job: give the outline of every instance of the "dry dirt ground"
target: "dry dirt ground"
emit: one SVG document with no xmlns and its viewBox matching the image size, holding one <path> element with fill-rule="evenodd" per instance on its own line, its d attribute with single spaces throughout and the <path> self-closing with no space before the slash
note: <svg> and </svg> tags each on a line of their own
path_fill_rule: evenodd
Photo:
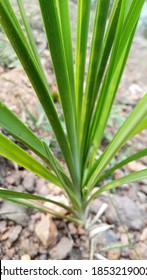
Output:
<svg viewBox="0 0 147 280">
<path fill-rule="evenodd" d="M 99 223 L 105 223 L 111 226 L 104 234 L 100 235 L 95 240 L 89 241 L 88 237 L 84 230 L 76 225 L 55 219 L 47 215 L 16 205 L 12 203 L 0 200 L 0 259 L 78 259 L 101 258 L 100 255 L 109 259 L 143 259 L 147 260 L 147 180 L 124 186 L 109 195 L 105 195 L 101 196 L 92 203 L 90 209 L 90 215 L 94 216 L 104 204 L 107 208 L 99 220 Z M 129 113 L 143 94 L 147 89 L 147 41 L 138 33 L 135 38 L 123 77 L 119 88 L 115 106 L 104 142 L 104 146 L 113 135 L 118 125 L 118 120 L 121 122 Z M 37 120 L 40 114 L 36 108 L 38 101 L 25 74 L 20 66 L 10 68 L 8 63 L 7 67 L 2 65 L 3 61 L 1 56 L 0 77 L 0 99 L 6 103 L 18 116 L 32 126 L 38 136 L 48 137 L 52 141 L 52 134 L 33 125 L 28 119 L 28 115 L 23 103 L 27 104 L 27 108 Z M 63 193 L 56 187 L 28 172 L 22 168 L 1 157 L 0 158 L 0 186 L 5 188 L 48 196 L 53 196 L 62 201 L 66 199 Z M 37 41 L 39 48 L 44 42 L 44 36 L 40 22 L 37 5 L 37 1 L 30 1 L 26 0 L 26 5 L 29 9 L 35 36 L 37 35 Z M 147 146 L 147 130 L 130 140 L 126 146 L 122 149 L 124 158 L 131 153 Z M 42 52 L 42 61 L 52 91 L 56 91 L 55 80 L 47 49 Z M 126 168 L 115 172 L 116 179 L 130 171 L 137 171 L 147 167 L 147 156 L 136 162 L 128 164 Z M 72 14 L 72 24 L 75 19 L 75 14 Z M 0 39 L 3 40 L 3 34 L 0 32 Z M 33 9 L 33 17 L 31 13 Z"/>
</svg>

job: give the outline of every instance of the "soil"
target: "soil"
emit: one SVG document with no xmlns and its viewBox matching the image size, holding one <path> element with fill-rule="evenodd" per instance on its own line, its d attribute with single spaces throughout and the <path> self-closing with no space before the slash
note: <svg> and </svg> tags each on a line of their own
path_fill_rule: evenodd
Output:
<svg viewBox="0 0 147 280">
<path fill-rule="evenodd" d="M 13 204 L 13 203 L 0 200 L 0 259 L 35 259 L 88 259 L 92 258 L 96 259 L 100 259 L 105 257 L 109 259 L 138 259 L 147 260 L 147 180 L 120 187 L 109 195 L 105 194 L 96 199 L 91 203 L 90 210 L 90 214 L 91 220 L 103 206 L 105 210 L 98 220 L 99 225 L 105 224 L 109 227 L 106 231 L 94 238 L 90 239 L 85 231 L 81 228 L 71 223 L 54 218 L 34 210 L 29 210 L 24 207 Z M 118 92 L 113 112 L 103 144 L 105 146 L 114 134 L 123 118 L 127 116 L 147 89 L 147 48 L 147 42 L 138 31 L 135 37 L 134 41 Z M 30 121 L 24 103 L 35 118 L 39 119 L 40 113 L 36 106 L 38 102 L 37 98 L 21 66 L 11 67 L 10 63 L 3 65 L 3 61 L 1 57 L 0 74 L 0 99 L 23 120 L 32 128 L 39 137 L 48 137 L 49 141 L 54 143 L 54 138 L 52 133 L 41 129 Z M 63 198 L 64 194 L 60 189 L 33 174 L 30 173 L 19 166 L 0 156 L 0 187 L 47 196 L 55 196 L 59 199 Z M 44 46 L 45 40 L 37 5 L 37 1 L 32 1 L 24 0 L 25 4 L 28 9 L 35 36 L 37 39 L 38 48 Z M 144 131 L 132 139 L 128 141 L 127 145 L 122 149 L 124 158 L 135 151 L 147 147 L 147 130 Z M 45 69 L 50 87 L 53 92 L 57 91 L 53 69 L 46 46 L 41 55 L 42 59 L 42 63 Z M 115 172 L 115 178 L 119 178 L 128 172 L 138 171 L 147 167 L 147 156 L 137 161 L 127 165 L 127 167 Z M 73 32 L 75 29 L 75 4 L 71 2 L 72 20 Z M 4 40 L 4 35 L 0 32 L 0 38 Z M 55 152 L 59 156 L 58 151 L 55 146 Z"/>
</svg>

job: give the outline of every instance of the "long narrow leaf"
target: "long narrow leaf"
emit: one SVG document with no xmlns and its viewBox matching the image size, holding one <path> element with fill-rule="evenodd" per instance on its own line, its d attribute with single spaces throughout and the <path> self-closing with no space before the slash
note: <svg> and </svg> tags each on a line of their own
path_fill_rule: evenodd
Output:
<svg viewBox="0 0 147 280">
<path fill-rule="evenodd" d="M 48 1 L 44 0 L 39 0 L 40 5 L 43 19 L 50 50 L 54 67 L 58 86 L 61 99 L 62 105 L 69 141 L 74 162 L 76 169 L 76 173 L 74 178 L 75 182 L 75 187 L 79 193 L 80 184 L 81 180 L 80 175 L 80 170 L 78 150 L 76 131 L 75 113 L 72 102 L 72 97 L 69 77 L 66 56 L 63 41 L 61 26 L 60 19 L 58 15 L 58 6 L 56 1 L 52 0 Z"/>
<path fill-rule="evenodd" d="M 48 158 L 45 150 L 41 140 L 22 122 L 21 121 L 18 117 L 1 102 L 0 103 L 0 126 L 2 127 L 17 139 L 21 141 L 24 145 L 29 148 L 36 154 L 46 162 L 47 162 L 52 169 L 53 169 L 56 174 L 55 170 L 53 167 L 55 161 L 58 162 L 58 168 L 60 171 L 65 181 L 70 185 L 70 181 L 66 175 L 62 167 L 58 161 L 56 159 L 52 153 L 52 157 Z"/>
<path fill-rule="evenodd" d="M 146 116 L 147 112 L 147 105 L 146 107 L 147 101 L 147 95 L 146 93 L 142 99 L 141 99 L 128 118 L 123 125 L 119 130 L 110 143 L 105 151 L 101 156 L 100 158 L 95 164 L 86 183 L 83 185 L 85 185 L 90 189 L 92 189 L 98 180 L 100 175 L 114 156 L 125 143 L 130 135 L 131 135 L 132 131 L 134 131 L 139 122 Z"/>
<path fill-rule="evenodd" d="M 23 5 L 22 0 L 17 0 L 17 4 L 19 8 L 22 20 L 27 34 L 30 45 L 31 48 L 37 63 L 40 69 L 40 72 L 42 76 L 43 77 L 46 84 L 47 84 L 47 82 L 43 69 L 37 49 L 33 36 L 32 31 L 30 27 L 30 25 L 26 15 L 25 10 Z"/>
<path fill-rule="evenodd" d="M 113 166 L 109 169 L 101 176 L 100 177 L 96 184 L 97 185 L 99 185 L 97 184 L 103 180 L 103 179 L 108 177 L 110 175 L 116 170 L 124 166 L 129 163 L 138 159 L 142 157 L 147 156 L 147 149 L 143 149 L 143 150 L 136 153 L 124 160 L 120 162 Z"/>
<path fill-rule="evenodd" d="M 104 130 L 113 102 L 122 73 L 124 68 L 127 57 L 129 52 L 133 37 L 140 13 L 142 7 L 144 2 L 144 0 L 139 1 L 139 2 L 135 0 L 130 8 L 130 10 L 126 18 L 123 27 L 124 25 L 122 32 L 122 39 L 120 34 L 118 33 L 119 41 L 119 45 L 116 37 L 115 42 L 115 47 L 113 50 L 112 56 L 107 74 L 103 83 L 103 86 L 101 91 L 100 100 L 98 100 L 96 110 L 96 115 L 94 116 L 95 130 L 96 132 L 97 127 L 99 127 L 99 131 L 97 131 L 95 138 L 95 150 L 99 143 L 100 143 Z M 105 105 L 105 110 L 103 110 L 104 103 L 106 103 L 107 101 L 107 105 Z M 121 25 L 123 24 L 122 15 L 121 17 Z M 122 6 L 125 3 L 123 2 Z M 126 47 L 127 45 L 128 43 L 128 47 Z M 126 50 L 126 54 L 125 52 L 124 50 Z M 92 131 L 91 134 L 93 134 Z"/>
<path fill-rule="evenodd" d="M 49 202 L 53 204 L 57 205 L 65 209 L 71 213 L 74 213 L 74 210 L 70 207 L 57 201 L 55 201 L 51 199 L 40 196 L 27 193 L 14 191 L 10 190 L 2 189 L 0 187 L 0 196 L 4 198 L 6 197 L 11 198 L 27 199 L 31 200 L 35 200 L 40 201 Z"/>
<path fill-rule="evenodd" d="M 3 128 L 29 148 L 39 156 L 44 159 L 47 159 L 46 154 L 41 141 L 31 130 L 31 129 L 24 124 L 8 107 L 3 104 L 5 103 L 0 102 L 0 126 Z"/>
<path fill-rule="evenodd" d="M 138 134 L 144 130 L 147 129 L 147 118 L 145 118 L 145 119 L 141 121 L 139 125 L 137 126 L 135 130 L 130 137 L 132 137 L 136 135 L 137 134 Z"/>
<path fill-rule="evenodd" d="M 147 169 L 142 170 L 137 172 L 134 172 L 128 175 L 113 181 L 112 182 L 107 184 L 102 187 L 99 188 L 98 191 L 94 192 L 91 196 L 87 204 L 92 200 L 98 196 L 100 194 L 104 192 L 120 186 L 126 184 L 132 183 L 136 181 L 140 181 L 147 178 Z"/>
<path fill-rule="evenodd" d="M 95 96 L 93 95 L 94 91 L 95 84 L 97 76 L 97 72 L 99 69 L 99 64 L 100 66 L 102 52 L 103 42 L 105 31 L 107 19 L 108 12 L 110 1 L 108 0 L 101 0 L 97 2 L 97 5 L 96 14 L 93 35 L 91 50 L 90 59 L 87 78 L 86 89 L 84 104 L 84 109 L 83 116 L 84 122 L 83 120 L 81 148 L 82 151 L 84 147 L 91 118 L 92 113 L 93 115 L 93 110 L 95 102 Z"/>
<path fill-rule="evenodd" d="M 78 0 L 78 13 L 77 26 L 76 47 L 76 58 L 75 73 L 75 77 L 76 97 L 76 101 L 77 117 L 78 123 L 77 121 L 78 131 L 78 137 L 80 133 L 80 132 L 82 107 L 83 98 L 84 86 L 84 78 L 85 72 L 86 56 L 87 46 L 88 34 L 89 20 L 90 16 L 90 12 L 91 0 L 86 0 L 88 1 L 82 0 Z"/>
<path fill-rule="evenodd" d="M 13 11 L 9 1 L 1 0 L 0 3 L 0 22 L 4 29 L 17 55 L 21 62 L 23 67 L 31 82 L 41 103 L 48 118 L 51 124 L 58 141 L 67 163 L 71 175 L 74 180 L 75 176 L 75 169 L 74 167 L 70 149 L 62 127 L 56 111 L 51 97 L 50 96 L 49 91 L 44 80 L 40 74 L 40 70 L 38 69 L 34 60 L 34 56 L 32 56 L 32 52 L 28 44 L 15 15 Z"/>
<path fill-rule="evenodd" d="M 82 224 L 82 222 L 78 219 L 72 216 L 60 214 L 60 213 L 50 210 L 49 208 L 36 201 L 32 200 L 19 198 L 15 198 L 10 196 L 0 195 L 0 197 L 4 199 L 21 205 L 38 210 L 42 212 L 50 214 L 60 219 L 65 219 L 65 220 L 79 224 L 83 225 Z"/>
<path fill-rule="evenodd" d="M 107 122 L 113 103 L 115 97 L 117 92 L 118 87 L 128 56 L 133 38 L 135 31 L 136 30 L 134 30 L 130 39 L 123 52 L 120 58 L 113 77 L 112 75 L 109 81 L 108 81 L 106 77 L 106 85 L 104 81 L 102 88 L 102 91 L 100 97 L 97 102 L 96 107 L 95 115 L 93 117 L 93 122 L 91 127 L 91 131 L 89 133 L 90 142 L 91 144 L 93 139 L 93 148 L 92 161 L 94 161 L 96 152 L 99 145 L 101 141 Z M 103 109 L 104 105 L 106 109 L 104 111 Z"/>
<path fill-rule="evenodd" d="M 68 4 L 69 6 L 69 1 L 67 0 L 62 1 L 58 0 L 56 0 L 58 9 L 59 9 L 59 14 L 61 25 L 62 35 L 64 48 L 66 59 L 67 66 L 70 84 L 72 101 L 73 107 L 75 112 L 75 92 L 74 75 L 74 70 L 73 53 L 72 44 L 71 33 L 70 20 L 69 13 L 69 9 Z"/>
<path fill-rule="evenodd" d="M 2 134 L 0 132 L 0 154 L 5 157 L 15 162 L 25 168 L 41 177 L 46 179 L 51 182 L 57 185 L 58 186 L 62 187 L 62 185 L 61 183 L 54 174 L 53 174 L 46 168 L 40 163 L 36 160 L 30 155 L 28 154 L 17 145 L 10 140 Z"/>
<path fill-rule="evenodd" d="M 114 3 L 112 7 L 111 13 L 109 18 L 105 36 L 104 39 L 103 45 L 103 49 L 101 61 L 98 71 L 97 71 L 95 84 L 93 92 L 93 97 L 96 97 L 99 93 L 100 86 L 106 70 L 106 68 L 113 44 L 115 37 L 120 10 L 121 7 L 120 4 L 122 0 L 117 0 L 119 1 L 114 1 Z M 89 136 L 86 142 L 85 153 L 84 161 L 86 162 L 85 157 L 86 159 L 87 154 L 90 149 L 92 143 L 92 139 L 94 138 L 91 137 L 92 131 L 91 133 L 90 131 Z M 96 104 L 96 99 L 95 102 Z"/>
<path fill-rule="evenodd" d="M 50 161 L 52 162 L 54 172 L 55 172 L 57 176 L 60 180 L 70 199 L 73 203 L 73 205 L 77 205 L 77 207 L 79 207 L 79 203 L 76 198 L 75 194 L 74 185 L 72 185 L 70 181 L 63 171 L 62 170 L 59 163 L 53 155 L 48 146 L 44 141 L 43 144 L 43 145 L 49 160 Z"/>
</svg>

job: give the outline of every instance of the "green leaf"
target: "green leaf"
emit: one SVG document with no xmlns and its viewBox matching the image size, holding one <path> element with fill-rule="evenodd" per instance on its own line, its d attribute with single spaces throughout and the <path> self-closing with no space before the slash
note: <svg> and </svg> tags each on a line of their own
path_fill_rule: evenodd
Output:
<svg viewBox="0 0 147 280">
<path fill-rule="evenodd" d="M 103 49 L 102 53 L 101 60 L 98 71 L 97 71 L 95 84 L 93 92 L 93 96 L 96 97 L 99 93 L 100 86 L 106 70 L 106 67 L 108 63 L 109 55 L 110 57 L 112 47 L 114 42 L 117 26 L 117 24 L 120 12 L 120 8 L 121 8 L 120 4 L 122 0 L 117 0 L 119 1 L 114 1 L 108 22 L 103 43 Z M 85 152 L 85 156 L 84 159 L 85 159 L 90 149 L 92 143 L 93 135 L 92 136 L 93 123 L 91 129 L 90 131 L 90 128 L 89 136 L 86 142 Z M 98 109 L 97 107 L 96 111 L 96 113 Z M 93 120 L 96 118 L 94 116 Z M 94 111 L 91 113 L 94 114 Z M 92 124 L 93 122 L 92 120 L 91 122 Z M 96 104 L 96 99 L 95 102 Z"/>
<path fill-rule="evenodd" d="M 105 185 L 99 188 L 98 191 L 95 192 L 91 195 L 89 200 L 87 204 L 92 200 L 102 193 L 104 192 L 120 186 L 126 184 L 132 183 L 138 181 L 140 181 L 147 178 L 147 169 L 142 170 L 137 172 L 134 172 L 128 175 L 113 181 L 112 182 Z"/>
<path fill-rule="evenodd" d="M 147 129 L 147 118 L 146 118 L 142 120 L 137 127 L 133 132 L 131 136 L 130 137 L 130 138 L 135 136 L 135 135 L 140 133 L 142 131 L 146 129 Z"/>
<path fill-rule="evenodd" d="M 24 199 L 35 200 L 40 201 L 49 202 L 53 204 L 57 205 L 65 209 L 71 213 L 74 213 L 74 210 L 70 207 L 69 207 L 64 204 L 53 200 L 48 198 L 45 198 L 41 196 L 31 194 L 22 192 L 15 191 L 3 189 L 0 188 L 0 196 L 4 198 L 4 197 L 11 198 L 17 198 Z"/>
<path fill-rule="evenodd" d="M 125 143 L 128 139 L 129 137 L 135 129 L 138 124 L 146 116 L 147 112 L 147 105 L 146 107 L 147 101 L 147 95 L 146 93 L 142 99 L 141 99 L 128 118 L 119 130 L 104 152 L 100 157 L 99 159 L 94 165 L 89 175 L 87 180 L 84 185 L 85 187 L 85 185 L 90 189 L 92 189 L 95 185 L 104 169 L 105 169 L 107 165 Z"/>
<path fill-rule="evenodd" d="M 51 1 L 41 0 L 39 1 L 43 19 L 50 50 L 53 63 L 56 77 L 60 96 L 62 105 L 65 122 L 66 123 L 67 133 L 69 138 L 69 142 L 72 154 L 76 172 L 74 178 L 75 187 L 79 193 L 79 190 L 81 181 L 80 174 L 80 170 L 78 150 L 76 131 L 75 112 L 74 107 L 74 103 L 73 105 L 72 100 L 71 83 L 70 85 L 71 80 L 68 73 L 69 69 L 67 62 L 67 56 L 65 53 L 65 44 L 63 43 L 63 39 L 61 26 L 62 22 L 58 15 L 59 13 L 59 7 L 57 3 L 59 1 L 49 0 Z M 68 36 L 67 39 L 68 41 Z"/>
<path fill-rule="evenodd" d="M 41 103 L 53 129 L 57 139 L 65 158 L 71 175 L 73 180 L 75 179 L 75 173 L 76 173 L 70 149 L 69 150 L 69 145 L 58 116 L 51 97 L 49 90 L 37 64 L 31 49 L 29 46 L 27 41 L 23 33 L 19 23 L 17 19 L 9 1 L 7 0 L 0 0 L 0 22 L 16 53 L 25 71 L 28 76 L 31 83 Z"/>
<path fill-rule="evenodd" d="M 89 22 L 90 14 L 91 0 L 86 0 L 88 1 L 82 0 L 78 0 L 78 9 L 77 26 L 76 47 L 76 59 L 75 74 L 75 78 L 76 98 L 77 120 L 78 132 L 79 135 L 80 133 L 81 120 L 82 106 L 83 99 L 84 83 L 85 70 L 86 58 L 87 46 L 88 34 Z"/>
<path fill-rule="evenodd" d="M 78 200 L 76 198 L 75 193 L 75 189 L 73 185 L 71 183 L 69 179 L 63 171 L 63 170 L 59 163 L 53 155 L 49 148 L 47 144 L 43 141 L 43 145 L 46 152 L 48 158 L 50 162 L 52 162 L 53 169 L 56 174 L 62 183 L 62 184 L 68 195 L 70 199 L 73 203 L 73 205 L 77 205 L 78 208 L 80 206 Z"/>
<path fill-rule="evenodd" d="M 5 157 L 15 162 L 25 168 L 41 177 L 46 179 L 51 182 L 60 187 L 62 187 L 62 185 L 61 183 L 54 174 L 53 174 L 46 168 L 40 163 L 36 160 L 30 155 L 28 154 L 18 146 L 2 134 L 0 132 L 0 154 Z"/>
<path fill-rule="evenodd" d="M 73 107 L 75 112 L 75 90 L 74 75 L 74 71 L 73 52 L 72 48 L 71 29 L 70 24 L 69 7 L 69 1 L 67 0 L 62 1 L 58 0 L 56 0 L 59 13 L 60 22 L 61 26 L 62 37 L 64 48 L 65 55 L 66 57 L 66 61 L 68 72 L 70 84 L 72 101 Z"/>
<path fill-rule="evenodd" d="M 136 153 L 124 160 L 120 162 L 113 166 L 109 169 L 101 176 L 100 177 L 96 184 L 97 185 L 105 178 L 106 178 L 110 175 L 116 170 L 122 167 L 130 162 L 134 161 L 142 157 L 147 156 L 147 149 L 143 149 L 143 150 Z"/>
<path fill-rule="evenodd" d="M 47 157 L 43 146 L 41 141 L 22 121 L 10 110 L 3 104 L 5 103 L 0 102 L 0 126 L 4 128 L 6 130 L 17 139 L 21 141 L 21 142 L 29 148 L 35 153 L 39 156 L 44 159 L 47 159 Z"/>
<path fill-rule="evenodd" d="M 95 103 L 96 95 L 94 95 L 94 89 L 97 76 L 97 72 L 99 69 L 103 47 L 103 42 L 105 31 L 107 20 L 108 12 L 110 1 L 108 0 L 101 0 L 97 2 L 97 4 L 96 13 L 94 27 L 92 42 L 90 57 L 90 60 L 88 70 L 86 85 L 84 104 L 83 120 L 83 125 L 81 146 L 81 150 L 85 149 L 84 148 L 85 141 L 87 136 L 87 131 L 88 131 L 92 113 L 93 113 Z"/>
<path fill-rule="evenodd" d="M 47 82 L 43 69 L 37 49 L 33 36 L 32 31 L 30 27 L 30 25 L 26 15 L 25 10 L 23 5 L 22 0 L 17 0 L 17 5 L 18 5 L 22 20 L 23 23 L 27 34 L 30 45 L 31 48 L 35 59 L 36 59 L 36 64 L 37 62 L 39 69 L 40 67 L 40 73 L 42 76 L 47 86 Z"/>
<path fill-rule="evenodd" d="M 138 20 L 142 6 L 143 6 L 144 0 L 138 1 L 134 0 L 132 6 L 131 6 L 126 18 L 125 19 L 125 14 L 126 8 L 125 1 L 122 1 L 120 14 L 119 19 L 120 23 L 119 23 L 117 28 L 113 47 L 108 69 L 106 73 L 105 78 L 102 85 L 100 95 L 96 105 L 96 109 L 93 118 L 93 122 L 91 128 L 89 131 L 89 136 L 90 138 L 89 143 L 92 143 L 92 139 L 94 138 L 94 149 L 93 154 L 94 152 L 93 159 L 95 156 L 96 150 L 101 141 L 108 118 L 110 111 L 112 107 L 113 103 L 122 74 L 124 69 L 131 45 L 135 31 Z M 105 110 L 103 109 L 105 105 Z"/>
<path fill-rule="evenodd" d="M 58 161 L 56 159 L 52 153 L 52 157 L 48 158 L 44 146 L 42 142 L 23 122 L 12 112 L 1 102 L 0 103 L 0 126 L 4 128 L 6 130 L 17 139 L 19 140 L 41 158 L 50 165 L 50 166 L 54 171 L 56 173 L 54 167 L 53 169 L 54 163 L 55 160 L 57 165 L 58 163 L 58 167 L 64 178 L 68 183 L 69 185 L 71 184 L 62 167 Z"/>
<path fill-rule="evenodd" d="M 42 212 L 48 213 L 58 218 L 68 220 L 68 221 L 80 224 L 82 223 L 80 220 L 74 217 L 68 215 L 64 215 L 54 211 L 50 210 L 49 208 L 38 202 L 38 200 L 43 201 L 47 201 L 47 200 L 41 199 L 42 197 L 31 195 L 24 193 L 15 192 L 13 191 L 0 189 L 0 197 L 3 199 L 14 202 L 15 203 L 20 204 L 27 207 L 33 208 Z M 52 200 L 48 199 L 48 201 L 48 202 L 53 203 L 62 207 L 75 215 L 75 212 L 69 207 L 57 202 L 55 201 L 54 203 Z"/>
</svg>

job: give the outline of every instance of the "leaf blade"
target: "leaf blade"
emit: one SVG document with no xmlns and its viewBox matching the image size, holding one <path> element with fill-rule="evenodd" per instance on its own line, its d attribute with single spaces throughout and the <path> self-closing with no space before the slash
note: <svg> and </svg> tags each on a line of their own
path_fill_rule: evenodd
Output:
<svg viewBox="0 0 147 280">
<path fill-rule="evenodd" d="M 59 186 L 59 187 L 63 187 L 61 183 L 54 174 L 53 174 L 46 168 L 40 163 L 36 160 L 30 155 L 28 154 L 18 146 L 2 134 L 0 132 L 0 154 L 8 159 L 13 161 L 39 176 L 46 179 Z"/>
</svg>

